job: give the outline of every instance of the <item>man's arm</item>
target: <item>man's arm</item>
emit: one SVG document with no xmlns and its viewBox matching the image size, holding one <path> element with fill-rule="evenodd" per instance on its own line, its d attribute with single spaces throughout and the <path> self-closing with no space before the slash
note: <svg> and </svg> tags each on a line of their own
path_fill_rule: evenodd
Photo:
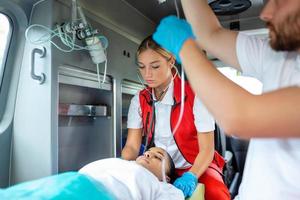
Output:
<svg viewBox="0 0 300 200">
<path fill-rule="evenodd" d="M 216 16 L 212 10 L 209 6 L 206 0 L 181 0 L 184 12 L 187 20 L 192 26 L 193 31 L 196 36 L 197 41 L 200 46 L 209 53 L 216 57 L 222 61 L 239 70 L 241 70 L 237 57 L 236 52 L 236 46 L 237 32 L 232 31 L 222 28 Z"/>
<path fill-rule="evenodd" d="M 197 95 L 203 102 L 214 117 L 225 131 L 227 133 L 246 138 L 253 137 L 300 137 L 300 103 L 300 87 L 291 87 L 259 95 L 253 95 L 243 89 L 221 74 L 205 56 L 194 40 L 188 39 L 184 44 L 180 52 L 180 56 L 191 85 Z"/>
<path fill-rule="evenodd" d="M 121 155 L 123 159 L 128 160 L 135 160 L 138 156 L 141 144 L 142 138 L 142 129 L 128 129 L 128 134 L 126 143 L 122 151 Z"/>
</svg>

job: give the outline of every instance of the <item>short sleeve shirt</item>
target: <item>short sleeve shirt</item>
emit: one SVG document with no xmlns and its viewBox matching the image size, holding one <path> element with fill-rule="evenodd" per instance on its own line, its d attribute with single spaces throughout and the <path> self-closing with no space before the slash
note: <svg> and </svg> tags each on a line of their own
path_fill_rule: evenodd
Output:
<svg viewBox="0 0 300 200">
<path fill-rule="evenodd" d="M 156 121 L 155 124 L 155 136 L 154 141 L 156 145 L 162 148 L 166 149 L 171 156 L 175 164 L 175 168 L 186 168 L 191 166 L 183 157 L 178 148 L 174 140 L 171 130 L 170 124 L 171 108 L 174 103 L 173 96 L 174 85 L 172 81 L 169 86 L 163 99 L 155 104 Z M 195 118 L 194 123 L 198 132 L 201 133 L 207 132 L 214 131 L 214 120 L 212 116 L 199 99 L 195 96 L 194 104 L 193 108 L 194 118 Z M 127 128 L 137 129 L 143 127 L 142 123 L 141 110 L 139 100 L 139 93 L 132 98 L 128 114 Z"/>
<path fill-rule="evenodd" d="M 246 160 L 243 178 L 239 191 L 239 199 L 244 200 L 264 200 L 266 199 L 279 200 L 283 198 L 291 200 L 300 199 L 300 184 L 299 186 L 300 175 L 299 169 L 300 163 L 300 139 L 295 138 L 291 139 L 251 139 Z M 300 57 L 298 52 L 277 52 L 271 49 L 266 39 L 260 39 L 239 33 L 237 40 L 237 46 L 236 48 L 238 60 L 244 75 L 254 77 L 260 80 L 263 84 L 263 92 L 271 91 L 280 88 L 291 86 L 300 86 Z"/>
</svg>

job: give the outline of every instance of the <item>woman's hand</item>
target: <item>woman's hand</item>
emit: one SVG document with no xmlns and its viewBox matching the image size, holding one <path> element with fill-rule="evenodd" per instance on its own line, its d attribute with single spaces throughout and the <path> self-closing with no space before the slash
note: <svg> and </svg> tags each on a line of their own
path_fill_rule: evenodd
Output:
<svg viewBox="0 0 300 200">
<path fill-rule="evenodd" d="M 198 178 L 191 172 L 185 172 L 181 177 L 177 178 L 173 184 L 174 186 L 182 191 L 185 197 L 186 198 L 192 196 L 193 193 L 196 188 L 198 182 Z"/>
</svg>

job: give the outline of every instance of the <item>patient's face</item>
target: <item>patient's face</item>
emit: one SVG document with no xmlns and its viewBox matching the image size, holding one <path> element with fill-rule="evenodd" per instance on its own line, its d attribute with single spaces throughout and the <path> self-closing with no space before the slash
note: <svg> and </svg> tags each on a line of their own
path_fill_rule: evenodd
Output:
<svg viewBox="0 0 300 200">
<path fill-rule="evenodd" d="M 162 163 L 164 158 L 165 160 L 165 174 L 169 172 L 170 170 L 170 163 L 169 159 L 167 155 L 163 149 L 158 147 L 152 147 L 141 156 L 139 156 L 136 160 L 137 163 L 143 166 L 153 173 L 154 175 L 158 177 L 158 179 L 162 181 L 162 174 L 161 172 L 162 168 Z"/>
</svg>

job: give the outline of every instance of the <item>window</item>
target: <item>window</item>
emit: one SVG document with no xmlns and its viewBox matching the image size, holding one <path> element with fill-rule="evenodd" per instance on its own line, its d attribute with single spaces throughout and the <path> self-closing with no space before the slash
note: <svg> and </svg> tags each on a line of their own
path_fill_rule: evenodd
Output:
<svg viewBox="0 0 300 200">
<path fill-rule="evenodd" d="M 227 77 L 240 86 L 245 89 L 249 92 L 257 95 L 262 93 L 262 83 L 256 79 L 254 78 L 243 76 L 240 73 L 240 72 L 233 68 L 229 67 L 220 67 L 222 68 L 218 68 L 220 72 L 224 74 Z"/>
<path fill-rule="evenodd" d="M 4 67 L 6 59 L 6 56 L 8 45 L 10 39 L 11 33 L 11 26 L 10 24 L 7 16 L 1 13 L 0 14 L 0 42 L 1 40 L 0 45 L 0 88 L 3 76 Z"/>
</svg>

